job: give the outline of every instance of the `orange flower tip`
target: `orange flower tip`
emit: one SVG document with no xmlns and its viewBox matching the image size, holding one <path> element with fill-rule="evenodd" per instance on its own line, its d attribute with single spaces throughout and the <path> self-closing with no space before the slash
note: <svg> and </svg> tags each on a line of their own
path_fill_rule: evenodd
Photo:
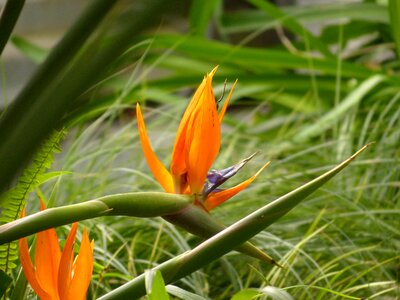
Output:
<svg viewBox="0 0 400 300">
<path fill-rule="evenodd" d="M 40 209 L 41 211 L 47 208 L 46 207 L 46 206 L 42 198 L 40 196 Z"/>
<path fill-rule="evenodd" d="M 136 105 L 136 116 L 138 119 L 140 115 L 141 117 L 141 110 L 139 102 L 137 102 Z"/>
<path fill-rule="evenodd" d="M 270 165 L 271 161 L 269 161 L 265 164 L 264 165 L 264 166 L 260 168 L 260 170 L 253 176 L 256 177 L 264 170 L 264 169 Z"/>
<path fill-rule="evenodd" d="M 73 240 L 75 240 L 75 237 L 78 226 L 78 222 L 74 222 L 71 226 L 70 233 L 73 237 L 74 236 Z"/>
<path fill-rule="evenodd" d="M 236 85 L 238 81 L 238 79 L 237 78 L 232 86 L 230 91 L 219 113 L 218 119 L 219 117 L 219 121 L 221 124 L 223 119 L 228 106 L 232 95 Z"/>
<path fill-rule="evenodd" d="M 233 91 L 236 86 L 238 82 L 238 79 L 236 79 L 232 85 L 231 90 L 229 91 L 233 92 Z"/>
<path fill-rule="evenodd" d="M 26 216 L 26 212 L 25 207 L 23 207 L 20 214 L 20 218 L 22 218 Z"/>
<path fill-rule="evenodd" d="M 219 65 L 218 65 L 213 68 L 215 69 L 211 69 L 213 70 L 207 74 L 207 76 L 212 78 L 215 74 L 217 70 L 219 67 Z"/>
</svg>

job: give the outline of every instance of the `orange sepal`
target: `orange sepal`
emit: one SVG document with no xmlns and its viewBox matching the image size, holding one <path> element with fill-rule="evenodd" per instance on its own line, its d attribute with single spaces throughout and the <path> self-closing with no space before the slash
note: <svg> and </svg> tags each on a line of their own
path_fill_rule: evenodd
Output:
<svg viewBox="0 0 400 300">
<path fill-rule="evenodd" d="M 52 299 L 58 299 L 58 290 L 57 286 L 58 280 L 58 269 L 61 256 L 61 253 L 57 235 L 55 230 L 56 229 L 53 228 L 37 233 L 35 261 L 36 269 L 36 278 L 40 285 L 47 293 L 51 295 Z M 40 209 L 44 211 L 45 206 L 41 198 L 40 201 Z"/>
<path fill-rule="evenodd" d="M 210 193 L 206 199 L 204 203 L 204 207 L 209 211 L 214 208 L 226 201 L 244 189 L 253 182 L 256 178 L 270 163 L 271 162 L 268 162 L 255 174 L 250 178 L 237 185 L 234 187 L 224 190 L 217 192 Z"/>
<path fill-rule="evenodd" d="M 136 112 L 139 132 L 142 148 L 147 162 L 150 169 L 157 180 L 161 185 L 167 193 L 174 193 L 174 186 L 171 174 L 169 172 L 165 167 L 160 161 L 153 151 L 150 144 L 146 130 L 145 125 L 142 114 L 140 108 L 139 103 L 137 103 L 136 108 Z"/>
<path fill-rule="evenodd" d="M 196 90 L 196 91 L 184 113 L 181 119 L 176 136 L 173 150 L 172 154 L 171 169 L 172 176 L 178 179 L 183 174 L 186 172 L 185 148 L 186 144 L 186 134 L 189 122 L 193 112 L 197 106 L 205 87 L 206 81 L 206 76 L 202 82 Z"/>
<path fill-rule="evenodd" d="M 201 193 L 208 171 L 213 163 L 219 151 L 220 145 L 220 128 L 214 94 L 212 88 L 212 77 L 215 72 L 215 68 L 206 78 L 206 84 L 198 104 L 193 112 L 189 122 L 186 137 L 186 157 L 188 180 L 192 193 Z"/>
<path fill-rule="evenodd" d="M 41 300 L 51 300 L 50 295 L 42 288 L 37 280 L 35 270 L 29 254 L 28 243 L 26 238 L 21 238 L 19 241 L 20 255 L 20 259 L 22 267 L 24 273 L 26 278 L 35 292 L 39 296 Z M 21 218 L 25 216 L 25 209 L 22 209 L 21 214 Z"/>
<path fill-rule="evenodd" d="M 236 80 L 232 86 L 230 91 L 228 95 L 226 100 L 225 100 L 224 104 L 219 113 L 218 119 L 219 117 L 219 123 L 222 123 L 224 116 L 225 113 L 229 103 L 234 89 L 236 85 L 238 80 L 236 78 Z"/>
<path fill-rule="evenodd" d="M 58 294 L 60 295 L 60 299 L 63 300 L 67 299 L 68 291 L 70 287 L 72 278 L 73 264 L 73 253 L 74 245 L 76 237 L 76 232 L 78 227 L 78 223 L 72 223 L 71 229 L 69 233 L 62 253 L 60 262 L 59 266 L 58 281 Z"/>
<path fill-rule="evenodd" d="M 79 253 L 74 263 L 74 275 L 70 284 L 67 295 L 66 300 L 82 300 L 86 299 L 86 293 L 90 282 L 93 269 L 93 249 L 87 233 L 86 228 L 84 228 L 81 245 L 80 248 Z"/>
<path fill-rule="evenodd" d="M 191 125 L 196 114 L 198 114 L 199 108 L 201 108 L 204 97 L 204 95 L 210 87 L 212 79 L 218 68 L 217 65 L 210 73 L 205 76 L 202 82 L 198 87 L 183 115 L 176 135 L 173 151 L 172 153 L 171 170 L 172 175 L 175 181 L 175 192 L 180 193 L 187 188 L 187 183 L 182 181 L 181 176 L 187 172 L 187 161 L 186 152 L 190 143 L 187 132 Z M 215 102 L 214 97 L 213 100 Z"/>
</svg>

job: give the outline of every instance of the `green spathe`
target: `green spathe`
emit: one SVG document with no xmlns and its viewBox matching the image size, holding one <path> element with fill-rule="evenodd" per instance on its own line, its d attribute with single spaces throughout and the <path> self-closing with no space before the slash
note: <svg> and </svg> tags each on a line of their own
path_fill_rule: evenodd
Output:
<svg viewBox="0 0 400 300">
<path fill-rule="evenodd" d="M 35 233 L 43 230 L 71 223 L 82 220 L 104 216 L 119 215 L 138 217 L 153 217 L 166 215 L 176 213 L 190 204 L 192 200 L 192 196 L 171 194 L 156 192 L 139 192 L 137 193 L 130 193 L 110 195 L 81 203 L 62 207 L 53 208 L 49 208 L 45 210 L 0 226 L 0 245 Z"/>
</svg>

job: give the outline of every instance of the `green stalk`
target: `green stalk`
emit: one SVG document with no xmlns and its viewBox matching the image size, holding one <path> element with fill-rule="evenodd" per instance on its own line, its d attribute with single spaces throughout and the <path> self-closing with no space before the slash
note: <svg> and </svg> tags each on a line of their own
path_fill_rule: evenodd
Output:
<svg viewBox="0 0 400 300">
<path fill-rule="evenodd" d="M 188 206 L 192 202 L 192 197 L 188 196 L 155 192 L 141 192 L 139 193 L 131 193 L 111 195 L 81 203 L 62 207 L 50 208 L 34 214 L 0 226 L 0 245 L 51 228 L 83 220 L 105 216 L 120 215 L 138 217 L 153 217 L 174 214 Z"/>
<path fill-rule="evenodd" d="M 227 253 L 236 247 L 242 244 L 289 212 L 294 207 L 341 171 L 363 151 L 365 150 L 368 145 L 366 145 L 349 158 L 334 168 L 315 179 L 292 191 L 256 211 L 235 223 L 190 251 L 180 255 L 154 268 L 156 270 L 160 270 L 166 284 L 171 283 L 197 270 Z M 131 281 L 99 298 L 99 300 L 110 300 L 137 299 L 145 294 L 145 276 L 142 274 Z"/>
<path fill-rule="evenodd" d="M 0 57 L 9 39 L 22 10 L 26 0 L 8 0 L 5 5 L 2 12 L 0 20 Z"/>
</svg>

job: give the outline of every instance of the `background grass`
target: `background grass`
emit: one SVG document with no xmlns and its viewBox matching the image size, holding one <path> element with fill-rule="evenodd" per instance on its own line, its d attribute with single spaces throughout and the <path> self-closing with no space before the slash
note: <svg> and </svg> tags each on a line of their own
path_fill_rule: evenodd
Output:
<svg viewBox="0 0 400 300">
<path fill-rule="evenodd" d="M 291 6 L 282 9 L 257 1 L 232 11 L 220 1 L 213 1 L 201 11 L 198 2 L 194 0 L 190 18 L 180 17 L 193 34 L 182 33 L 167 22 L 155 33 L 134 38 L 132 48 L 114 62 L 112 72 L 82 97 L 82 107 L 68 115 L 69 132 L 52 170 L 72 172 L 53 179 L 39 188 L 42 194 L 55 206 L 84 201 L 111 193 L 142 191 L 162 191 L 146 165 L 140 146 L 133 110 L 135 102 L 140 101 L 145 108 L 145 117 L 152 144 L 162 161 L 168 166 L 175 135 L 181 115 L 195 87 L 201 82 L 202 76 L 216 65 L 221 65 L 213 83 L 217 99 L 222 94 L 224 79 L 228 81 L 227 90 L 237 77 L 238 84 L 224 122 L 221 151 L 213 167 L 218 169 L 231 165 L 256 151 L 261 153 L 227 184 L 232 185 L 250 176 L 267 160 L 273 162 L 249 188 L 211 213 L 224 224 L 230 224 L 265 204 L 320 174 L 368 142 L 376 141 L 353 165 L 277 223 L 255 237 L 252 241 L 286 267 L 280 269 L 261 263 L 234 252 L 180 281 L 176 285 L 205 299 L 230 299 L 239 292 L 250 300 L 250 287 L 276 300 L 276 294 L 283 291 L 295 299 L 399 299 L 400 230 L 399 226 L 400 206 L 400 95 L 398 71 L 399 66 L 387 5 L 370 1 L 347 4 L 340 2 L 309 7 Z M 126 217 L 106 217 L 101 219 L 83 222 L 90 230 L 90 235 L 95 241 L 95 268 L 89 296 L 94 299 L 133 278 L 147 269 L 196 245 L 199 240 L 160 219 L 139 220 Z M 37 195 L 31 195 L 30 206 L 37 206 Z M 308 29 L 311 24 L 317 26 L 319 35 Z M 264 41 L 265 37 L 277 41 L 268 45 Z"/>
</svg>

